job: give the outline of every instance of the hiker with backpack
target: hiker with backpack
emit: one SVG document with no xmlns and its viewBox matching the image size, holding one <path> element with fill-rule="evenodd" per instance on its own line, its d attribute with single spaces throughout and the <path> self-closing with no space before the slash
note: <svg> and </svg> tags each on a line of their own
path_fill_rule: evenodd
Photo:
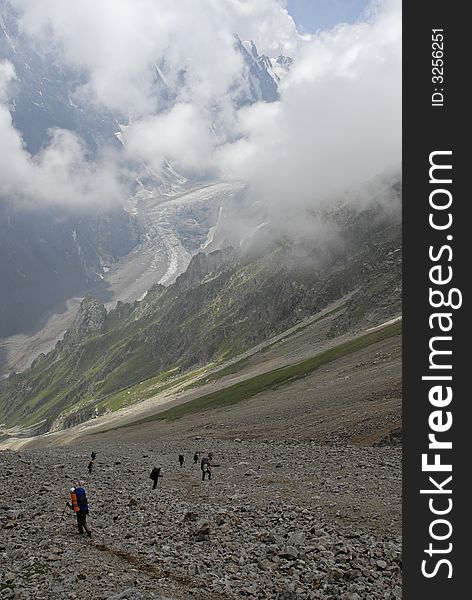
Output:
<svg viewBox="0 0 472 600">
<path fill-rule="evenodd" d="M 89 461 L 88 466 L 88 473 L 91 474 L 93 469 L 94 461 L 93 459 Z"/>
<path fill-rule="evenodd" d="M 94 451 L 92 451 L 91 456 L 91 460 L 94 461 L 96 457 L 97 453 Z"/>
<path fill-rule="evenodd" d="M 86 520 L 89 512 L 87 499 L 85 490 L 82 485 L 82 482 L 78 481 L 76 485 L 70 489 L 71 504 L 68 501 L 67 505 L 74 511 L 76 515 L 79 534 L 84 535 L 84 529 L 89 539 L 92 534 L 90 529 L 87 524 Z"/>
<path fill-rule="evenodd" d="M 178 459 L 180 466 L 181 467 L 182 467 L 184 463 L 184 455 L 180 454 L 179 455 Z"/>
<path fill-rule="evenodd" d="M 211 472 L 211 467 L 210 462 L 208 457 L 203 457 L 201 461 L 202 479 L 202 481 L 206 481 L 205 480 L 206 475 L 208 475 L 208 479 L 211 480 L 212 477 Z"/>
<path fill-rule="evenodd" d="M 198 452 L 195 452 L 194 457 L 193 455 L 193 460 L 194 464 L 198 464 L 199 456 Z"/>
<path fill-rule="evenodd" d="M 154 467 L 150 473 L 150 477 L 153 481 L 154 482 L 152 487 L 153 491 L 157 487 L 159 478 L 162 477 L 161 471 L 161 467 Z"/>
</svg>

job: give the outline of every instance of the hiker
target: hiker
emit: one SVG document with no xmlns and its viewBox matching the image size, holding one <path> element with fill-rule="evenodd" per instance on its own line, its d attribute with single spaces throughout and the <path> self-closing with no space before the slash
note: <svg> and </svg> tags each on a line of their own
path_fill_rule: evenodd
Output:
<svg viewBox="0 0 472 600">
<path fill-rule="evenodd" d="M 71 503 L 66 504 L 76 513 L 79 534 L 84 535 L 84 529 L 89 539 L 92 534 L 90 529 L 86 523 L 86 519 L 89 512 L 87 499 L 85 490 L 82 485 L 82 481 L 78 481 L 75 487 L 70 488 Z"/>
<path fill-rule="evenodd" d="M 212 477 L 211 474 L 211 467 L 210 463 L 209 458 L 205 457 L 203 457 L 201 461 L 202 479 L 203 482 L 205 479 L 205 477 L 208 473 L 208 478 L 210 481 Z"/>
<path fill-rule="evenodd" d="M 97 455 L 95 451 L 94 450 L 91 454 L 91 460 L 94 461 L 96 457 L 96 455 Z"/>
<path fill-rule="evenodd" d="M 90 475 L 92 472 L 93 467 L 94 463 L 93 459 L 92 461 L 91 459 L 88 464 L 88 471 Z"/>
<path fill-rule="evenodd" d="M 180 454 L 179 455 L 178 459 L 180 466 L 181 467 L 182 467 L 184 463 L 184 455 Z"/>
<path fill-rule="evenodd" d="M 194 464 L 198 464 L 199 456 L 198 452 L 196 452 L 193 457 L 193 460 Z"/>
<path fill-rule="evenodd" d="M 162 477 L 161 471 L 161 467 L 154 467 L 151 472 L 150 474 L 150 478 L 154 481 L 152 489 L 154 490 L 157 487 L 159 478 Z"/>
</svg>

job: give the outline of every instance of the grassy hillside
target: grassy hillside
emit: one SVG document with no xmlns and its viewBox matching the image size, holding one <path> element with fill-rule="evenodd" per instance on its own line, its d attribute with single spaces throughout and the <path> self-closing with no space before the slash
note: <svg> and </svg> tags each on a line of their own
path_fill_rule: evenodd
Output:
<svg viewBox="0 0 472 600">
<path fill-rule="evenodd" d="M 279 368 L 248 379 L 236 384 L 202 396 L 188 402 L 181 404 L 137 422 L 133 425 L 157 419 L 175 419 L 191 413 L 197 413 L 238 403 L 264 391 L 288 384 L 308 375 L 321 366 L 343 356 L 350 354 L 390 337 L 401 334 L 402 327 L 400 322 L 396 322 L 338 345 L 299 363 Z"/>
<path fill-rule="evenodd" d="M 401 300 L 401 231 L 398 219 L 384 218 L 367 211 L 344 220 L 342 233 L 330 246 L 307 242 L 274 244 L 270 250 L 255 256 L 242 255 L 231 249 L 194 257 L 187 271 L 170 287 L 154 286 L 141 303 L 121 304 L 107 314 L 103 306 L 90 298 L 84 301 L 72 327 L 51 353 L 42 356 L 25 372 L 9 378 L 0 389 L 0 421 L 9 426 L 20 424 L 29 426 L 42 421 L 41 430 L 70 426 L 91 417 L 97 411 L 114 410 L 186 380 L 192 372 L 217 364 L 287 329 L 307 317 L 313 315 L 347 293 L 356 290 L 346 311 L 336 320 L 330 335 L 334 337 L 359 323 L 368 315 L 387 318 L 398 311 Z"/>
</svg>

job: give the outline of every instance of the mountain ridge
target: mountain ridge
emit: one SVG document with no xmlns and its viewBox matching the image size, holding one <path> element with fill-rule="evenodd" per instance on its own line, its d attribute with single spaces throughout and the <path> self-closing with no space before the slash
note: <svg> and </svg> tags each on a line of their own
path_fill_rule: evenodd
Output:
<svg viewBox="0 0 472 600">
<path fill-rule="evenodd" d="M 34 363 L 31 369 L 4 382 L 0 394 L 1 418 L 8 425 L 25 421 L 30 425 L 44 418 L 43 431 L 47 430 L 60 414 L 81 404 L 104 410 L 123 389 L 158 376 L 163 385 L 172 377 L 225 360 L 290 327 L 348 293 L 357 290 L 350 299 L 345 311 L 333 325 L 328 335 L 335 337 L 355 326 L 369 315 L 372 321 L 384 320 L 398 313 L 401 296 L 401 232 L 398 218 L 386 217 L 374 219 L 372 211 L 364 211 L 350 218 L 344 232 L 343 246 L 333 242 L 331 248 L 318 249 L 308 262 L 307 249 L 301 243 L 291 245 L 276 243 L 270 252 L 253 256 L 230 249 L 195 256 L 186 271 L 170 287 L 154 286 L 141 302 L 119 305 L 107 314 L 97 301 L 85 300 L 76 324 L 56 346 L 55 350 Z M 85 315 L 93 325 L 82 327 Z"/>
</svg>

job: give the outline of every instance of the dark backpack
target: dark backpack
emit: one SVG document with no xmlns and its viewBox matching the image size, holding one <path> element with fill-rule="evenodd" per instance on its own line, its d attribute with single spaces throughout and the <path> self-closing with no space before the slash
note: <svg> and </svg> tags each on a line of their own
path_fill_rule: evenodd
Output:
<svg viewBox="0 0 472 600">
<path fill-rule="evenodd" d="M 158 479 L 160 476 L 160 474 L 161 468 L 153 468 L 150 474 L 150 478 L 154 480 Z"/>
</svg>

